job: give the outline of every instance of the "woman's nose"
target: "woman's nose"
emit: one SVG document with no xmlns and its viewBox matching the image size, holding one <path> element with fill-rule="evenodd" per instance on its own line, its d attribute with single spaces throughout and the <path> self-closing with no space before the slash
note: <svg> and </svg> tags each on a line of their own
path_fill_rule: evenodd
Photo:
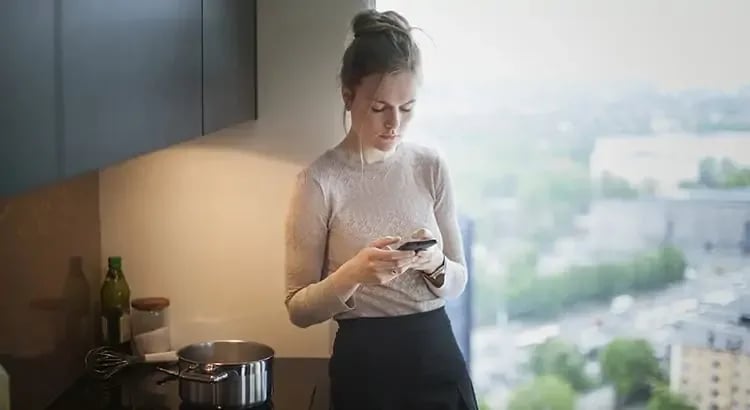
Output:
<svg viewBox="0 0 750 410">
<path fill-rule="evenodd" d="M 392 112 L 392 114 L 387 117 L 384 124 L 386 129 L 391 130 L 397 130 L 400 123 L 399 113 L 397 112 Z"/>
</svg>

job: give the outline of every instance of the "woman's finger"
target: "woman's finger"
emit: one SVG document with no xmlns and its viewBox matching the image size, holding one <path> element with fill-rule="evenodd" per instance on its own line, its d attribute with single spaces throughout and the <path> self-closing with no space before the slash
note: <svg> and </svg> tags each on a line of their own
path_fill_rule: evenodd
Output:
<svg viewBox="0 0 750 410">
<path fill-rule="evenodd" d="M 376 261 L 374 264 L 375 269 L 378 271 L 382 272 L 386 272 L 390 271 L 394 269 L 399 269 L 399 266 L 397 262 L 389 261 Z"/>
<path fill-rule="evenodd" d="M 412 238 L 418 240 L 434 239 L 434 236 L 430 230 L 426 228 L 421 228 L 412 233 Z"/>
<path fill-rule="evenodd" d="M 394 261 L 405 260 L 410 258 L 414 256 L 414 251 L 407 251 L 385 250 L 381 250 L 375 254 L 375 259 L 383 261 Z"/>
</svg>

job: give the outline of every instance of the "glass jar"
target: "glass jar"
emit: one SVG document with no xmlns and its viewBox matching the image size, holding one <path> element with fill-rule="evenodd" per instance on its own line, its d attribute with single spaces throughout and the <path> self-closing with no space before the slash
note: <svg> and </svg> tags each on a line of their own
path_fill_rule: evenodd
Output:
<svg viewBox="0 0 750 410">
<path fill-rule="evenodd" d="M 135 298 L 131 303 L 132 308 L 131 315 L 131 327 L 132 349 L 135 354 L 142 354 L 165 352 L 171 350 L 169 319 L 168 315 L 170 302 L 168 298 L 162 297 Z"/>
</svg>

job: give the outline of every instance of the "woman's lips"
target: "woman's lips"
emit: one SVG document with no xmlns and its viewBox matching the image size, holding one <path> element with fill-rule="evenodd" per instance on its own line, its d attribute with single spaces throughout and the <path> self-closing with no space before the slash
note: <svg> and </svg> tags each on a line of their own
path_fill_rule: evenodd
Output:
<svg viewBox="0 0 750 410">
<path fill-rule="evenodd" d="M 388 141 L 392 141 L 398 138 L 398 135 L 396 134 L 383 134 L 379 135 L 380 138 Z"/>
</svg>

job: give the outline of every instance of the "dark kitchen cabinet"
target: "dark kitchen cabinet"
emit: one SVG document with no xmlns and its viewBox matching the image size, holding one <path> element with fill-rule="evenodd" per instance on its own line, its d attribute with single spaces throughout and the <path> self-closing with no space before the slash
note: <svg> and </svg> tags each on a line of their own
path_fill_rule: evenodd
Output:
<svg viewBox="0 0 750 410">
<path fill-rule="evenodd" d="M 4 0 L 0 13 L 0 96 L 1 100 L 0 107 L 0 197 L 8 196 L 19 191 L 46 184 L 58 178 L 60 170 L 60 161 L 58 153 L 58 114 L 59 83 L 56 77 L 56 68 L 59 61 L 59 45 L 55 38 L 56 16 L 56 4 L 48 0 Z"/>
<path fill-rule="evenodd" d="M 82 0 L 5 0 L 0 10 L 0 184 L 0 197 L 5 197 L 89 171 L 98 170 L 134 157 L 256 118 L 256 0 L 132 0 L 122 1 Z"/>
<path fill-rule="evenodd" d="M 203 0 L 203 85 L 204 89 L 203 112 L 204 127 L 202 133 L 207 134 L 226 127 L 257 118 L 256 109 L 256 0 Z"/>
<path fill-rule="evenodd" d="M 202 58 L 201 53 L 201 26 L 202 0 L 131 0 L 114 2 L 97 0 L 63 0 L 61 4 L 61 19 L 62 69 L 63 95 L 62 99 L 64 175 L 68 176 L 99 168 L 200 135 L 202 130 L 201 89 Z"/>
</svg>

